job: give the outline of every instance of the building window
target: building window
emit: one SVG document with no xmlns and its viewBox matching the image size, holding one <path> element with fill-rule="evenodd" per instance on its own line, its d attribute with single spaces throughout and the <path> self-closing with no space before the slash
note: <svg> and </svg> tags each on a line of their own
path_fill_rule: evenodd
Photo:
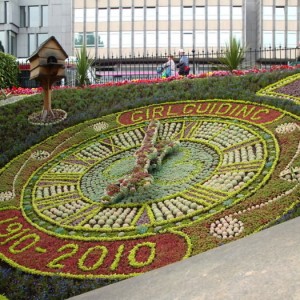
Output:
<svg viewBox="0 0 300 300">
<path fill-rule="evenodd" d="M 77 47 L 81 47 L 83 46 L 83 42 L 84 38 L 83 37 L 83 33 L 74 33 L 74 46 Z"/>
<path fill-rule="evenodd" d="M 193 8 L 190 6 L 185 6 L 187 7 L 183 7 L 183 19 L 184 21 L 189 20 L 193 20 Z"/>
<path fill-rule="evenodd" d="M 135 7 L 134 10 L 134 21 L 140 21 L 144 20 L 144 11 L 143 7 Z"/>
<path fill-rule="evenodd" d="M 196 6 L 195 13 L 195 19 L 198 20 L 205 20 L 205 7 L 203 6 Z"/>
<path fill-rule="evenodd" d="M 195 47 L 198 48 L 204 48 L 206 47 L 205 38 L 205 31 L 196 31 L 195 34 Z"/>
<path fill-rule="evenodd" d="M 24 6 L 20 6 L 20 27 L 22 28 L 26 27 L 26 7 Z"/>
<path fill-rule="evenodd" d="M 36 52 L 37 45 L 36 38 L 36 34 L 29 34 L 29 38 L 28 36 L 29 42 L 28 44 L 29 48 L 29 57 L 35 50 Z"/>
<path fill-rule="evenodd" d="M 180 20 L 181 18 L 181 7 L 175 6 L 173 6 L 169 9 L 171 9 L 170 18 L 175 21 L 176 20 Z"/>
<path fill-rule="evenodd" d="M 86 35 L 86 46 L 89 47 L 94 47 L 95 45 L 95 33 L 93 32 L 87 32 Z"/>
<path fill-rule="evenodd" d="M 221 6 L 220 9 L 221 12 L 220 17 L 221 20 L 229 20 L 230 18 L 230 7 L 228 6 Z"/>
<path fill-rule="evenodd" d="M 160 48 L 165 47 L 167 48 L 168 46 L 168 31 L 159 31 L 158 34 L 159 46 Z"/>
<path fill-rule="evenodd" d="M 141 48 L 145 47 L 144 46 L 144 32 L 142 31 L 135 31 L 134 34 L 134 47 Z"/>
<path fill-rule="evenodd" d="M 208 6 L 207 9 L 207 15 L 208 20 L 217 20 L 218 18 L 218 7 L 216 6 Z"/>
<path fill-rule="evenodd" d="M 37 39 L 38 37 L 38 41 L 36 42 L 38 42 L 38 46 L 40 46 L 43 42 L 47 40 L 48 36 L 48 34 L 38 34 Z"/>
<path fill-rule="evenodd" d="M 287 19 L 290 20 L 297 20 L 297 6 L 288 6 L 287 11 Z"/>
<path fill-rule="evenodd" d="M 241 20 L 242 18 L 242 6 L 233 6 L 232 9 L 232 19 L 235 20 Z"/>
<path fill-rule="evenodd" d="M 156 20 L 156 8 L 154 7 L 147 7 L 146 10 L 146 20 L 148 21 L 152 21 Z"/>
<path fill-rule="evenodd" d="M 8 1 L 4 1 L 4 10 L 2 11 L 2 15 L 0 17 L 0 23 L 8 24 L 10 22 L 9 19 L 9 7 L 10 3 Z M 3 1 L 2 2 L 3 4 Z"/>
<path fill-rule="evenodd" d="M 110 32 L 110 48 L 119 48 L 120 46 L 120 36 L 119 32 Z"/>
<path fill-rule="evenodd" d="M 107 8 L 99 8 L 98 13 L 98 21 L 101 22 L 107 22 Z"/>
<path fill-rule="evenodd" d="M 287 34 L 287 47 L 292 48 L 296 47 L 297 45 L 297 36 L 296 31 L 288 31 Z"/>
<path fill-rule="evenodd" d="M 42 27 L 48 27 L 48 6 L 42 6 Z"/>
<path fill-rule="evenodd" d="M 218 45 L 218 36 L 217 31 L 209 31 L 207 32 L 208 36 L 208 47 L 216 48 Z"/>
<path fill-rule="evenodd" d="M 156 45 L 156 32 L 154 31 L 147 31 L 146 34 L 146 47 L 149 48 L 154 48 Z"/>
<path fill-rule="evenodd" d="M 97 37 L 98 43 L 98 47 L 103 48 L 107 48 L 107 33 L 105 32 L 98 32 L 98 39 Z"/>
<path fill-rule="evenodd" d="M 191 32 L 183 32 L 183 46 L 186 48 L 192 48 L 194 47 L 193 42 L 193 33 Z"/>
<path fill-rule="evenodd" d="M 273 35 L 272 31 L 264 31 L 263 34 L 263 47 L 272 47 L 273 43 L 272 41 L 273 39 Z"/>
<path fill-rule="evenodd" d="M 170 40 L 171 44 L 170 42 L 172 48 L 176 48 L 174 47 L 179 48 L 181 46 L 181 42 L 180 31 L 171 31 L 171 42 Z"/>
<path fill-rule="evenodd" d="M 284 20 L 285 18 L 285 10 L 284 6 L 276 6 L 275 9 L 275 20 Z"/>
<path fill-rule="evenodd" d="M 264 6 L 263 9 L 263 20 L 272 20 L 273 18 L 273 8 L 270 6 Z"/>
<path fill-rule="evenodd" d="M 29 27 L 39 27 L 40 25 L 39 8 L 38 6 L 29 6 Z"/>
<path fill-rule="evenodd" d="M 159 12 L 159 20 L 168 20 L 168 7 L 160 7 L 158 8 Z"/>
<path fill-rule="evenodd" d="M 275 47 L 284 47 L 285 45 L 285 36 L 284 31 L 275 31 Z"/>
<path fill-rule="evenodd" d="M 122 48 L 131 48 L 132 34 L 130 31 L 126 31 L 122 32 Z"/>
<path fill-rule="evenodd" d="M 88 8 L 90 9 L 86 9 L 86 22 L 90 22 L 94 23 L 96 20 L 96 10 L 93 8 Z"/>
<path fill-rule="evenodd" d="M 237 42 L 239 42 L 242 46 L 243 44 L 243 36 L 242 31 L 233 31 L 232 34 L 232 38 L 235 38 Z"/>
<path fill-rule="evenodd" d="M 120 12 L 119 8 L 111 8 L 110 11 L 110 21 L 114 21 L 118 22 L 120 19 Z"/>
<path fill-rule="evenodd" d="M 122 21 L 132 21 L 132 9 L 129 7 L 123 7 L 122 10 Z"/>
<path fill-rule="evenodd" d="M 228 31 L 220 31 L 220 47 L 225 47 L 229 45 L 230 41 L 230 32 Z"/>
<path fill-rule="evenodd" d="M 79 23 L 84 21 L 84 10 L 82 9 L 75 9 L 74 18 L 75 23 Z"/>
</svg>

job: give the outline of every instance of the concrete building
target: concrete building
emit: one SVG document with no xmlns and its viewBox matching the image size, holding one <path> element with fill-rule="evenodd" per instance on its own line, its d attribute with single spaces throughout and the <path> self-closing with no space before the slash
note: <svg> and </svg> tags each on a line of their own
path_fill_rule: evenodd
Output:
<svg viewBox="0 0 300 300">
<path fill-rule="evenodd" d="M 0 39 L 6 52 L 10 53 L 20 58 L 26 58 L 48 37 L 54 35 L 69 55 L 74 56 L 78 48 L 85 44 L 88 48 L 91 56 L 96 57 L 163 54 L 176 52 L 180 48 L 184 48 L 187 52 L 216 51 L 226 45 L 231 37 L 235 37 L 241 41 L 243 45 L 253 49 L 267 47 L 297 47 L 300 34 L 300 0 L 143 0 L 0 0 Z"/>
</svg>

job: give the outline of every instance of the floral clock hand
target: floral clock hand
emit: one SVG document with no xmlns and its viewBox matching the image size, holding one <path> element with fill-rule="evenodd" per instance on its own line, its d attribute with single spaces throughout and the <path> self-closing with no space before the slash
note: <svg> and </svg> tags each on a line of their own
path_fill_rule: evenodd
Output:
<svg viewBox="0 0 300 300">
<path fill-rule="evenodd" d="M 140 147 L 135 153 L 134 155 L 136 159 L 134 168 L 131 173 L 128 174 L 122 178 L 116 183 L 109 184 L 106 188 L 106 195 L 101 198 L 102 202 L 107 203 L 115 203 L 128 195 L 140 190 L 146 189 L 148 187 L 153 183 L 153 177 L 149 172 L 160 167 L 165 156 L 177 150 L 180 144 L 179 141 L 163 140 L 158 140 L 158 131 L 161 123 L 157 120 L 152 120 L 149 124 L 144 138 Z"/>
</svg>

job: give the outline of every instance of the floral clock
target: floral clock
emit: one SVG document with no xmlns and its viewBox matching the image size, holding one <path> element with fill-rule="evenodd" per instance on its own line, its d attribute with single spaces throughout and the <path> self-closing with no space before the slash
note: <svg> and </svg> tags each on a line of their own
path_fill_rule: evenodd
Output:
<svg viewBox="0 0 300 300">
<path fill-rule="evenodd" d="M 12 265 L 29 272 L 48 275 L 57 274 L 68 277 L 91 278 L 98 277 L 121 278 L 136 275 L 188 257 L 202 251 L 199 245 L 204 241 L 215 244 L 235 239 L 258 230 L 282 215 L 297 202 L 297 191 L 299 184 L 299 121 L 297 117 L 274 108 L 241 101 L 223 100 L 199 100 L 168 103 L 143 107 L 93 120 L 68 129 L 36 146 L 17 158 L 2 170 L 0 181 L 4 183 L 0 196 L 4 204 L 0 214 L 0 257 Z M 154 120 L 160 120 L 157 129 L 157 139 L 178 142 L 178 146 L 175 151 L 166 155 L 159 168 L 151 170 L 151 185 L 137 190 L 111 202 L 103 201 L 108 185 L 132 173 L 136 162 L 135 154 L 142 147 L 149 124 Z M 262 222 L 251 223 L 249 218 L 258 211 L 271 210 Z M 279 201 L 283 203 L 274 216 L 272 206 Z M 294 151 L 291 160 L 287 161 L 286 151 Z M 279 182 L 286 182 L 285 186 L 269 188 Z M 283 144 L 289 144 L 289 149 L 282 149 Z M 289 134 L 292 130 L 294 139 Z M 9 170 L 17 170 L 14 174 Z"/>
</svg>

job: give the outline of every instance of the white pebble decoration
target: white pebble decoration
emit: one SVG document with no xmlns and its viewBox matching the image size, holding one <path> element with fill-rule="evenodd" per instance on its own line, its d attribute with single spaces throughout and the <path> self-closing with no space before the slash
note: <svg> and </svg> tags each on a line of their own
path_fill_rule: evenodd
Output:
<svg viewBox="0 0 300 300">
<path fill-rule="evenodd" d="M 228 215 L 230 216 L 225 216 L 225 217 L 212 223 L 210 227 L 210 234 L 214 236 L 215 237 L 223 239 L 232 238 L 238 236 L 244 230 L 244 226 L 243 223 L 235 218 L 233 220 L 232 215 Z"/>
</svg>

